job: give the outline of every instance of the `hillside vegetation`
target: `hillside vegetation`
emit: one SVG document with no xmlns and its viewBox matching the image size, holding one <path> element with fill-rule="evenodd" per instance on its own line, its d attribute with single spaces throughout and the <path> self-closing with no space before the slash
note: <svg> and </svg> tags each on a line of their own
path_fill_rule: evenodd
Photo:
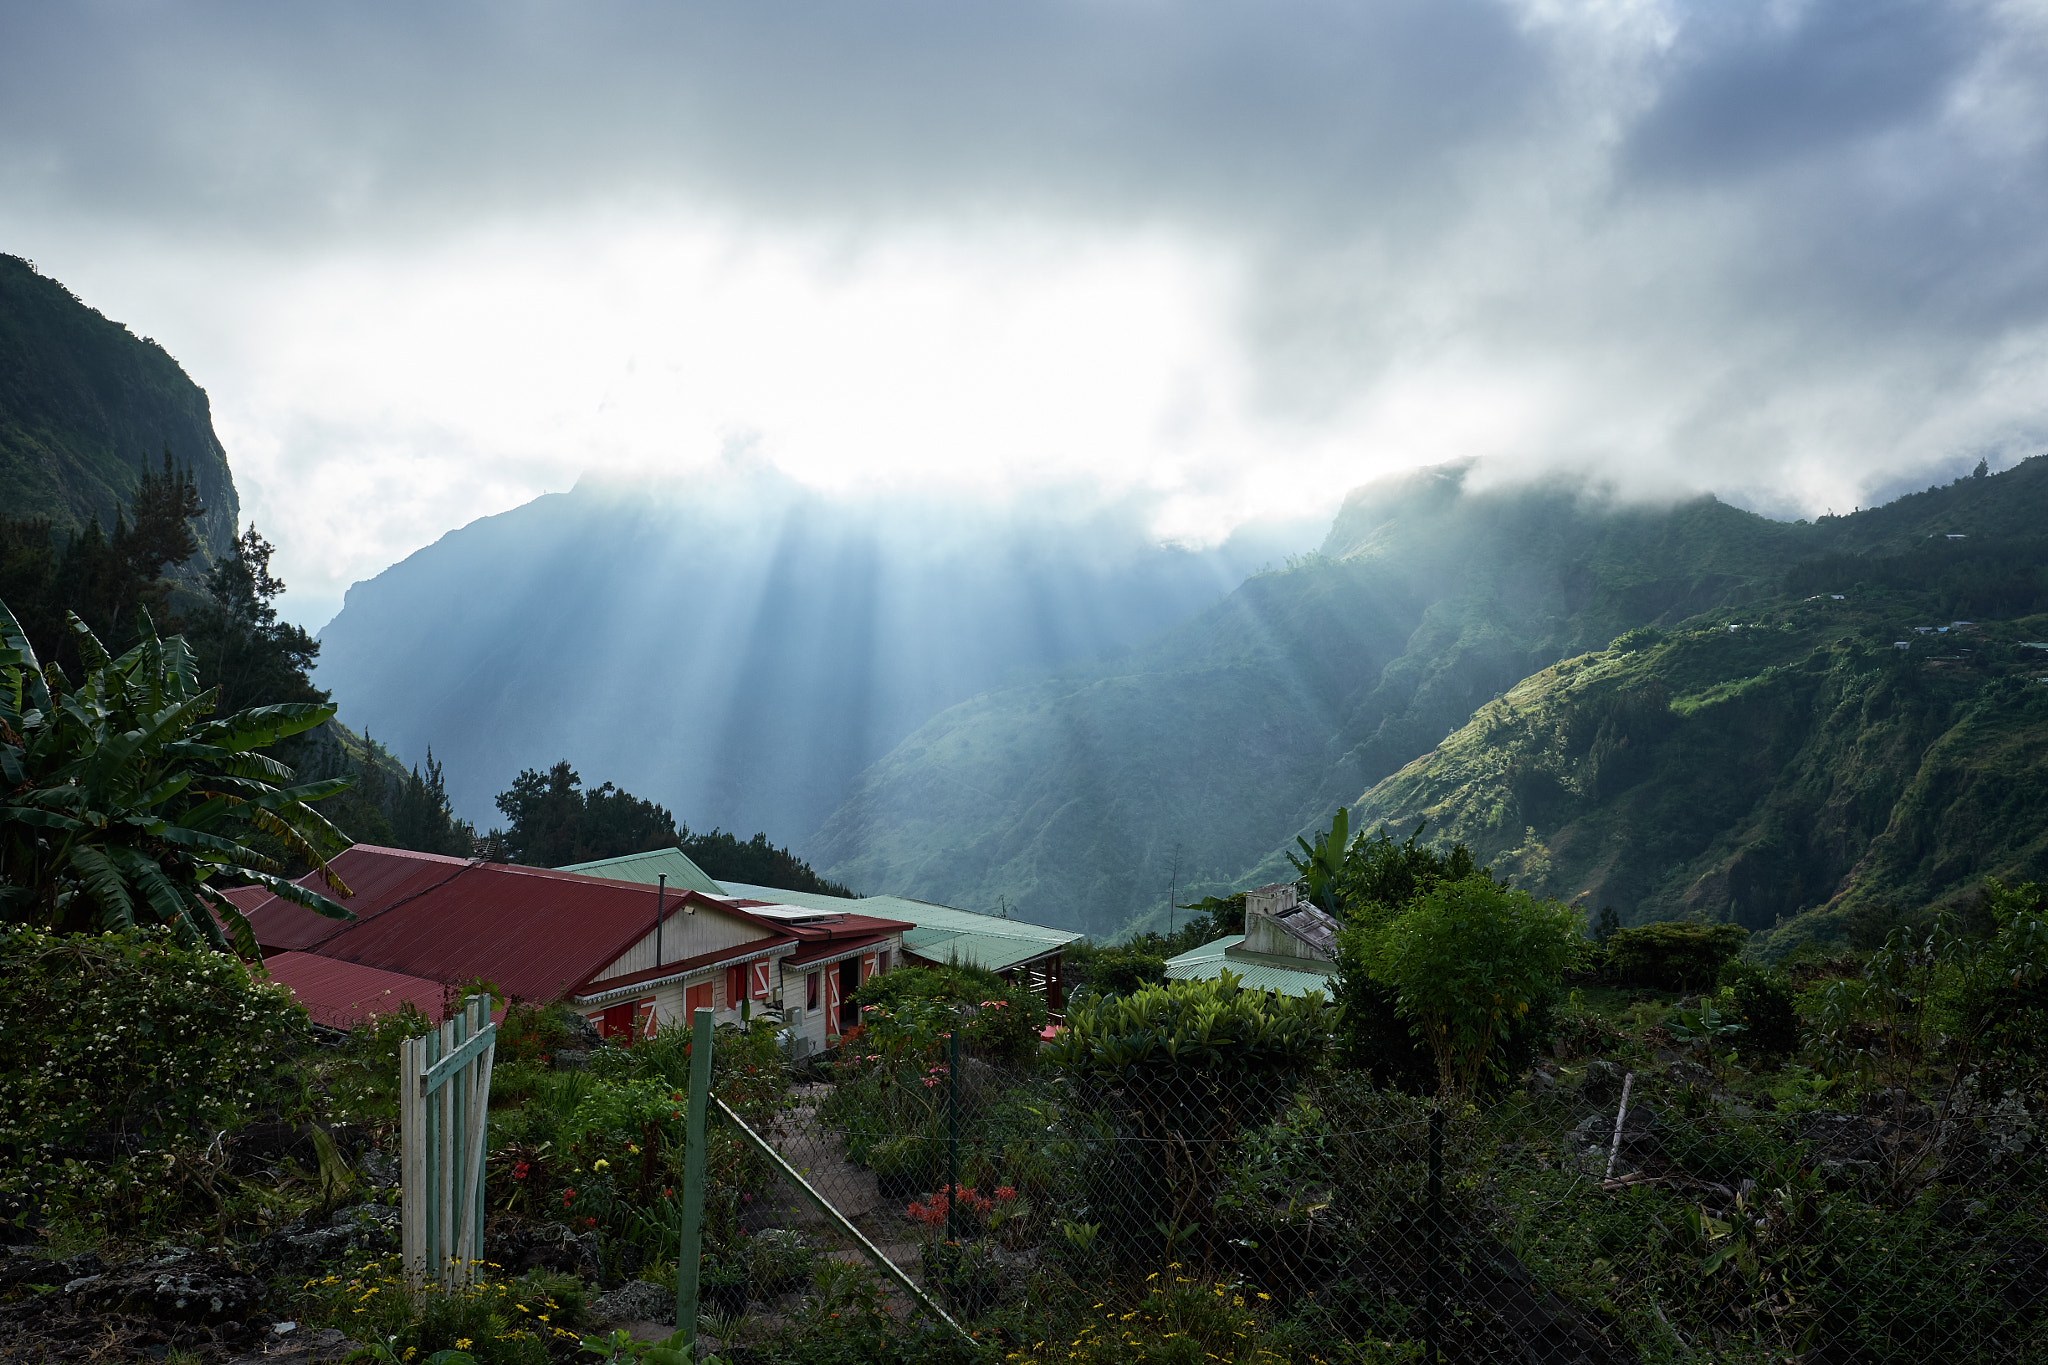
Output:
<svg viewBox="0 0 2048 1365">
<path fill-rule="evenodd" d="M 224 449 L 213 430 L 208 397 L 160 346 L 96 312 L 20 257 L 0 254 L 0 507 L 9 517 L 46 519 L 59 535 L 84 529 L 95 517 L 109 533 L 139 477 L 155 469 L 166 451 L 193 476 L 205 513 L 194 526 L 202 551 L 194 581 L 214 560 L 227 554 L 238 530 L 239 503 Z"/>
<path fill-rule="evenodd" d="M 1838 906 L 1899 901 L 2028 861 L 2013 833 L 2040 801 L 2015 790 L 2004 821 L 1941 835 L 1908 822 L 1909 810 L 1963 820 L 1951 789 L 2028 760 L 2023 737 L 1980 744 L 2022 689 L 1980 716 L 1967 697 L 2019 667 L 2020 623 L 1993 631 L 1968 663 L 1928 663 L 1925 643 L 1902 662 L 1889 647 L 1905 625 L 2039 611 L 2041 547 L 2026 535 L 2048 521 L 2048 460 L 2035 459 L 1998 476 L 1969 478 L 1849 516 L 1782 524 L 1705 497 L 1666 507 L 1618 506 L 1578 487 L 1472 489 L 1467 465 L 1420 471 L 1353 492 L 1319 553 L 1247 581 L 1232 596 L 1125 658 L 977 697 L 936 716 L 870 770 L 811 846 L 825 875 L 961 905 L 1009 900 L 1026 916 L 1101 932 L 1162 914 L 1176 851 L 1179 889 L 1197 895 L 1288 875 L 1281 851 L 1339 804 L 1358 804 L 1362 819 L 1410 822 L 1429 813 L 1532 885 L 1615 904 L 1629 921 L 1740 902 L 1743 920 L 1763 928 L 1833 899 L 1845 877 L 1862 889 Z M 1642 626 L 1668 632 L 1668 646 L 1621 664 L 1614 707 L 1671 748 L 1666 759 L 1612 756 L 1614 721 L 1595 788 L 1522 757 L 1510 719 L 1551 709 L 1552 666 L 1595 653 Z M 1869 733 L 1838 720 L 1823 744 L 1798 708 L 1847 704 L 1902 710 Z M 1842 788 L 1835 851 L 1785 860 L 1784 840 L 1827 841 L 1804 824 L 1832 798 L 1793 794 Z M 1947 872 L 1915 840 L 1957 845 L 1980 834 L 1993 841 Z M 1734 890 L 1693 889 L 1717 846 Z M 1602 733 L 1595 719 L 1567 729 L 1582 766 Z M 1575 820 L 1569 848 L 1619 838 L 1617 849 L 1568 855 L 1553 836 Z M 1778 708 L 1768 751 L 1756 732 L 1767 697 Z M 1849 599 L 1802 605 L 1825 582 Z M 1917 755 L 1947 736 L 1929 767 Z"/>
</svg>

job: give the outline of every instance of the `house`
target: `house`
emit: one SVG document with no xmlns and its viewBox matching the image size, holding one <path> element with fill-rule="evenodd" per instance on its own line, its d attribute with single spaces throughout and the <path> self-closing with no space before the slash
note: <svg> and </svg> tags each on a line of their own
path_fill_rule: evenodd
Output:
<svg viewBox="0 0 2048 1365">
<path fill-rule="evenodd" d="M 906 923 L 862 914 L 818 915 L 695 890 L 357 844 L 330 861 L 334 874 L 352 889 L 353 921 L 332 920 L 272 895 L 245 911 L 272 977 L 292 988 L 316 1019 L 341 1027 L 411 1004 L 450 998 L 470 982 L 488 981 L 510 998 L 534 1002 L 561 1001 L 580 1009 L 607 1035 L 644 1036 L 681 1023 L 700 1005 L 733 1022 L 745 1011 L 779 1011 L 798 1039 L 823 1047 L 854 1021 L 851 995 L 862 981 L 900 960 Z M 318 872 L 299 881 L 332 895 Z"/>
<path fill-rule="evenodd" d="M 1276 883 L 1246 893 L 1245 933 L 1223 937 L 1167 960 L 1166 970 L 1169 979 L 1209 980 L 1227 970 L 1240 977 L 1244 987 L 1299 997 L 1316 990 L 1328 995 L 1330 967 L 1335 958 L 1338 921 L 1318 907 L 1301 900 L 1294 884 Z"/>
<path fill-rule="evenodd" d="M 775 905 L 822 915 L 858 914 L 907 923 L 902 939 L 903 960 L 921 966 L 958 962 L 989 970 L 1043 994 L 1054 1012 L 1064 1008 L 1063 953 L 1082 933 L 891 895 L 849 898 L 732 882 L 714 883 L 719 893 L 741 906 Z M 676 859 L 695 873 L 697 867 L 679 850 L 670 849 L 563 869 L 595 873 L 653 884 L 658 874 L 669 871 L 671 887 L 676 884 Z"/>
</svg>

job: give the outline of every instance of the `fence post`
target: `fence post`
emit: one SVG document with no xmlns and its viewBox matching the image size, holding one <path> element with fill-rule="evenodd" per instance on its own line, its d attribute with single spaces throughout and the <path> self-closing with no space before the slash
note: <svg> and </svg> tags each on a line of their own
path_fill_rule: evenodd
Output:
<svg viewBox="0 0 2048 1365">
<path fill-rule="evenodd" d="M 960 1063 L 959 1021 L 956 1017 L 954 1028 L 949 1037 L 949 1138 L 946 1237 L 948 1242 L 956 1242 L 957 1203 L 959 1192 L 959 1072 Z"/>
<path fill-rule="evenodd" d="M 701 1006 L 694 1011 L 688 1108 L 686 1119 L 686 1159 L 677 1266 L 677 1326 L 689 1348 L 694 1349 L 698 1315 L 705 1160 L 705 1126 L 712 1069 L 713 1011 Z"/>
<path fill-rule="evenodd" d="M 1443 1110 L 1438 1106 L 1432 1108 L 1429 1121 L 1427 1209 L 1428 1227 L 1428 1264 L 1426 1280 L 1426 1344 L 1428 1359 L 1434 1365 L 1441 1361 L 1442 1200 Z"/>
</svg>

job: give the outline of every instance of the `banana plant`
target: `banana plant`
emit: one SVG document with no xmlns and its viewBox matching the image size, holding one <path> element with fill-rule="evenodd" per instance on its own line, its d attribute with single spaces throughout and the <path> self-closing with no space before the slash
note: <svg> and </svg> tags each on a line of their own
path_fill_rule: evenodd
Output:
<svg viewBox="0 0 2048 1365">
<path fill-rule="evenodd" d="M 180 636 L 160 640 L 146 611 L 140 613 L 140 641 L 116 659 L 74 613 L 68 619 L 87 672 L 75 687 L 55 663 L 42 664 L 14 615 L 0 602 L 0 919 L 74 934 L 149 924 L 253 958 L 258 950 L 247 922 L 222 891 L 222 884 L 258 883 L 282 898 L 337 919 L 353 917 L 333 899 L 288 880 L 279 862 L 249 844 L 258 833 L 323 874 L 339 896 L 352 894 L 326 862 L 350 841 L 310 805 L 349 786 L 345 778 L 293 785 L 293 771 L 259 751 L 332 718 L 334 706 L 299 703 L 255 707 L 216 720 L 218 689 L 200 687 L 194 655 Z"/>
<path fill-rule="evenodd" d="M 1335 813 L 1331 828 L 1319 836 L 1313 846 L 1300 836 L 1295 839 L 1301 850 L 1300 857 L 1290 851 L 1288 857 L 1302 879 L 1306 882 L 1310 899 L 1332 916 L 1340 915 L 1337 899 L 1337 889 L 1351 841 L 1348 824 L 1349 808 L 1340 806 Z"/>
</svg>

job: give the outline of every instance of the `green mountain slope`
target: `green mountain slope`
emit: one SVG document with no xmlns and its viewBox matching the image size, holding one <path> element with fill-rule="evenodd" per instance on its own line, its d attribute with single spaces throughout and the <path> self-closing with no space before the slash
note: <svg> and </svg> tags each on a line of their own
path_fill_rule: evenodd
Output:
<svg viewBox="0 0 2048 1365">
<path fill-rule="evenodd" d="M 1359 489 L 1347 499 L 1318 557 L 1248 581 L 1222 603 L 1125 657 L 974 698 L 935 717 L 870 770 L 807 847 L 828 876 L 978 908 L 1005 896 L 1023 915 L 1098 932 L 1162 914 L 1169 880 L 1194 895 L 1281 873 L 1290 837 L 1371 787 L 1360 814 L 1407 817 L 1470 797 L 1466 823 L 1487 819 L 1486 847 L 1504 856 L 1565 811 L 1534 776 L 1480 782 L 1480 767 L 1451 768 L 1449 750 L 1500 757 L 1506 734 L 1468 728 L 1475 715 L 1500 717 L 1499 696 L 1555 664 L 1601 649 L 1631 627 L 1682 623 L 1709 612 L 1745 622 L 1782 605 L 1788 573 L 1815 558 L 1906 552 L 1954 528 L 1981 539 L 2048 523 L 2048 461 L 2038 460 L 1995 478 L 1965 480 L 1875 510 L 1813 523 L 1780 523 L 1704 498 L 1662 508 L 1616 506 L 1581 488 L 1472 489 L 1469 467 L 1438 467 Z M 1703 856 L 1703 849 L 1647 846 L 1626 885 L 1635 918 L 1662 911 L 1653 871 Z M 1866 822 L 1893 807 L 1871 795 Z"/>
<path fill-rule="evenodd" d="M 1917 589 L 1844 581 L 1844 600 L 1783 597 L 1694 619 L 1664 638 L 1564 661 L 1529 678 L 1434 749 L 1366 792 L 1353 819 L 1405 827 L 1426 818 L 1438 837 L 1461 839 L 1527 889 L 1618 910 L 1626 923 L 1697 915 L 1770 932 L 1774 950 L 1911 913 L 1968 891 L 1985 877 L 2048 878 L 2048 651 L 2026 647 L 2048 635 L 2048 540 L 1998 543 L 2031 584 L 2021 616 L 2001 621 L 1975 610 L 1973 627 L 1923 635 L 1917 629 L 2013 589 L 2004 567 L 1972 601 L 1957 603 L 1935 574 Z"/>
<path fill-rule="evenodd" d="M 109 530 L 140 473 L 159 464 L 165 449 L 193 471 L 207 515 L 196 525 L 205 561 L 226 553 L 237 531 L 239 503 L 224 451 L 213 430 L 207 396 L 162 348 L 93 310 L 19 257 L 0 254 L 0 510 L 13 517 L 47 517 L 60 532 L 79 529 L 95 516 Z"/>
</svg>

